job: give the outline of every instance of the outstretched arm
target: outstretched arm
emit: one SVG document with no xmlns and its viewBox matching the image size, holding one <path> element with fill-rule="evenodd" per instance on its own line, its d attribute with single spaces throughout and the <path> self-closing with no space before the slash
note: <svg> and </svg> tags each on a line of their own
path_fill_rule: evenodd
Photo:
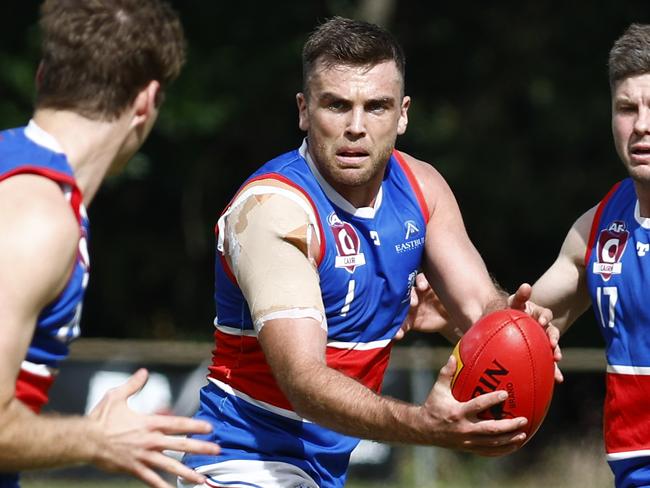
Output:
<svg viewBox="0 0 650 488">
<path fill-rule="evenodd" d="M 132 474 L 155 488 L 168 486 L 154 470 L 161 469 L 200 483 L 203 477 L 161 453 L 165 449 L 180 449 L 200 453 L 215 453 L 219 448 L 211 444 L 168 436 L 173 433 L 209 432 L 210 426 L 202 422 L 174 417 L 143 416 L 128 409 L 126 399 L 141 388 L 146 380 L 146 373 L 140 371 L 125 385 L 110 393 L 88 417 L 72 416 L 36 415 L 15 398 L 15 383 L 21 363 L 25 356 L 34 331 L 37 318 L 43 308 L 58 296 L 69 278 L 76 255 L 79 236 L 78 225 L 58 185 L 37 175 L 13 176 L 0 185 L 0 281 L 0 331 L 3 339 L 0 343 L 0 471 L 11 471 L 86 463 L 93 463 L 100 467 Z"/>
<path fill-rule="evenodd" d="M 586 281 L 585 265 L 584 260 L 590 231 L 596 210 L 595 206 L 579 218 L 570 229 L 560 250 L 558 257 L 548 270 L 533 284 L 531 300 L 543 306 L 550 308 L 553 312 L 553 324 L 559 329 L 560 333 L 564 333 L 583 312 L 589 307 L 590 303 Z"/>
</svg>

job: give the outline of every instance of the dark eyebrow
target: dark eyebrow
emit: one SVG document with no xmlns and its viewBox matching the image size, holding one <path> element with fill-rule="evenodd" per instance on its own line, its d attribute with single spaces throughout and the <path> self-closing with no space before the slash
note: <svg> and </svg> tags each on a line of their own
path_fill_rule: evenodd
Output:
<svg viewBox="0 0 650 488">
<path fill-rule="evenodd" d="M 366 105 L 372 105 L 393 106 L 395 103 L 395 99 L 394 97 L 386 96 L 387 97 L 382 97 L 374 99 L 371 99 L 366 101 Z"/>
<path fill-rule="evenodd" d="M 321 101 L 329 102 L 334 101 L 343 101 L 347 100 L 343 97 L 334 93 L 330 92 L 325 92 L 320 95 L 318 99 Z"/>
<path fill-rule="evenodd" d="M 365 101 L 364 105 L 372 105 L 393 106 L 395 103 L 395 98 L 391 96 L 384 96 L 386 97 L 373 98 Z M 338 95 L 332 92 L 323 92 L 319 97 L 319 101 L 323 102 L 342 101 L 348 101 L 348 99 L 340 95 Z"/>
</svg>

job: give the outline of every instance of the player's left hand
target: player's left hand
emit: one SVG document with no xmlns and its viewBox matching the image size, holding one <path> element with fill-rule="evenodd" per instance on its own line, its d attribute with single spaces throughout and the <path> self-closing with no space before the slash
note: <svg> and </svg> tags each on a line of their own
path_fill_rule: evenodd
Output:
<svg viewBox="0 0 650 488">
<path fill-rule="evenodd" d="M 184 478 L 190 482 L 202 485 L 205 481 L 205 477 L 171 457 L 164 454 L 167 450 L 200 454 L 217 455 L 221 449 L 215 444 L 210 442 L 178 436 L 180 434 L 207 434 L 213 429 L 209 423 L 189 418 L 165 415 L 145 415 L 132 410 L 128 405 L 128 399 L 142 388 L 147 380 L 148 374 L 146 370 L 140 368 L 126 383 L 108 391 L 100 402 L 89 414 L 91 425 L 89 429 L 89 440 L 97 446 L 94 464 L 105 470 L 128 473 L 138 478 L 152 488 L 172 488 L 156 471 L 163 471 Z"/>
<path fill-rule="evenodd" d="M 536 319 L 545 330 L 552 348 L 555 362 L 555 381 L 559 383 L 563 382 L 563 376 L 557 364 L 563 358 L 559 344 L 560 330 L 552 324 L 553 312 L 549 309 L 541 306 L 531 301 L 532 289 L 531 285 L 527 283 L 522 283 L 515 293 L 509 296 L 507 305 L 511 308 L 523 311 Z"/>
</svg>

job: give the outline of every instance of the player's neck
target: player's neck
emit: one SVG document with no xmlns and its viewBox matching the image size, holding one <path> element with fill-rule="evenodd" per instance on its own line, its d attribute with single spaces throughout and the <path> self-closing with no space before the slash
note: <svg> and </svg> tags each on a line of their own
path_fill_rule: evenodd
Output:
<svg viewBox="0 0 650 488">
<path fill-rule="evenodd" d="M 122 117 L 110 122 L 89 119 L 74 112 L 45 109 L 40 109 L 35 112 L 33 119 L 38 126 L 54 137 L 61 146 L 75 175 L 79 187 L 83 195 L 85 204 L 89 205 L 106 174 L 120 150 L 128 133 L 128 119 Z"/>
</svg>

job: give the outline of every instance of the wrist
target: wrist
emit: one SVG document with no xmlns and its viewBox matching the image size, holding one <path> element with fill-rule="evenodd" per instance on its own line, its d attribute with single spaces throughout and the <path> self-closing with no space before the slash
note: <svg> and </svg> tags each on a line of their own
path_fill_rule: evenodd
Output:
<svg viewBox="0 0 650 488">
<path fill-rule="evenodd" d="M 108 455 L 108 446 L 104 444 L 105 439 L 101 422 L 92 416 L 86 416 L 81 419 L 83 423 L 83 434 L 80 439 L 83 439 L 83 446 L 80 453 L 84 462 L 100 467 L 105 466 L 110 457 Z"/>
</svg>

